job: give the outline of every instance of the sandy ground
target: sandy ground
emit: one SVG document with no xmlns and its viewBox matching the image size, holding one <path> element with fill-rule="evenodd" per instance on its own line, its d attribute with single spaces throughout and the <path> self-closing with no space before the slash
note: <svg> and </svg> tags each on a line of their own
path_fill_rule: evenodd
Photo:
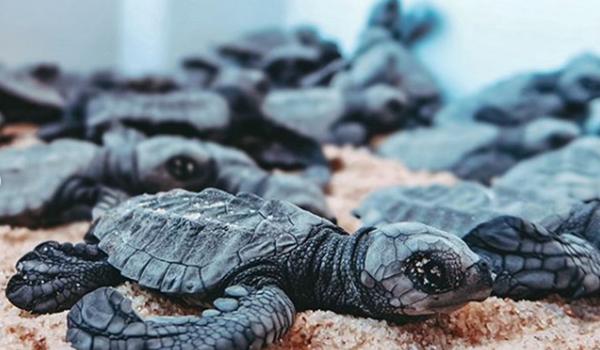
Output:
<svg viewBox="0 0 600 350">
<path fill-rule="evenodd" d="M 386 322 L 337 314 L 326 311 L 309 311 L 298 314 L 295 324 L 286 337 L 271 348 L 276 349 L 539 349 L 600 349 L 600 299 L 588 299 L 567 303 L 557 298 L 534 302 L 491 298 L 481 303 L 472 303 L 449 315 L 441 315 L 422 322 L 403 325 L 391 325 Z M 0 328 L 0 349 L 64 349 L 69 347 L 64 341 L 66 312 L 52 315 L 35 316 L 15 308 L 3 297 L 7 280 L 14 271 L 14 265 L 18 258 L 44 240 L 78 241 L 88 227 L 88 223 L 76 223 L 50 230 L 30 230 L 0 226 Z M 330 186 L 328 200 L 341 225 L 351 232 L 361 224 L 349 214 L 367 193 L 378 188 L 398 184 L 452 183 L 454 179 L 450 174 L 433 174 L 409 172 L 401 164 L 375 158 L 365 150 L 328 147 L 325 151 L 337 169 Z M 145 315 L 198 314 L 197 310 L 174 304 L 162 297 L 143 291 L 130 283 L 118 288 L 133 299 L 136 310 Z M 15 140 L 20 147 L 35 142 L 30 128 L 18 127 L 4 132 L 25 132 L 25 136 Z"/>
</svg>

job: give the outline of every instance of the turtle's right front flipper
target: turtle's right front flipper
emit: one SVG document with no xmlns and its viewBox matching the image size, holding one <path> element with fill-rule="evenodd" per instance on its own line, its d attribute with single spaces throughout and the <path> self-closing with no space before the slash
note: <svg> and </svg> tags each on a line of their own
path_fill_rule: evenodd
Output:
<svg viewBox="0 0 600 350">
<path fill-rule="evenodd" d="M 112 288 L 101 288 L 87 295 L 71 309 L 68 315 L 68 325 L 67 340 L 77 349 L 201 349 L 257 349 L 272 343 L 282 337 L 294 321 L 295 309 L 291 301 L 281 289 L 273 286 L 268 286 L 261 289 L 254 289 L 241 286 L 234 286 L 225 290 L 225 297 L 215 300 L 215 309 L 205 311 L 202 317 L 187 316 L 177 317 L 157 317 L 143 320 L 132 310 L 131 303 Z"/>
<path fill-rule="evenodd" d="M 489 261 L 493 271 L 497 276 L 494 282 L 493 293 L 498 296 L 520 299 L 537 299 L 555 293 L 568 298 L 575 298 L 597 294 L 600 290 L 600 252 L 584 239 L 570 234 L 556 234 L 520 218 L 511 216 L 500 216 L 477 226 L 463 238 L 471 249 Z"/>
<path fill-rule="evenodd" d="M 7 299 L 17 307 L 36 313 L 51 313 L 68 309 L 82 297 L 89 292 L 102 286 L 111 286 L 121 283 L 123 279 L 118 271 L 108 263 L 106 254 L 100 251 L 96 245 L 82 243 L 74 245 L 70 243 L 61 244 L 54 241 L 48 241 L 39 245 L 32 251 L 23 256 L 17 263 L 17 272 L 9 281 L 6 290 Z"/>
</svg>

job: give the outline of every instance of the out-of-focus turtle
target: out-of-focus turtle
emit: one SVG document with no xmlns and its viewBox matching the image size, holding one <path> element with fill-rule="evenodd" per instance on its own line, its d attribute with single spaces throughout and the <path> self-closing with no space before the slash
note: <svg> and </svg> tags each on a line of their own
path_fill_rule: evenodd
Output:
<svg viewBox="0 0 600 350">
<path fill-rule="evenodd" d="M 0 69 L 0 111 L 4 116 L 7 122 L 27 122 L 46 123 L 59 119 L 65 106 L 65 101 L 58 91 L 47 85 L 38 82 L 30 76 L 26 74 L 22 74 L 4 69 Z"/>
<path fill-rule="evenodd" d="M 541 73 L 524 73 L 498 82 L 486 88 L 472 96 L 449 104 L 436 115 L 435 122 L 441 125 L 474 121 L 486 122 L 499 125 L 519 125 L 530 121 L 534 119 L 551 115 L 578 121 L 585 117 L 588 103 L 595 98 L 600 97 L 600 58 L 591 54 L 582 54 L 570 60 L 564 68 L 555 72 Z"/>
<path fill-rule="evenodd" d="M 388 188 L 372 193 L 355 212 L 366 225 L 370 226 L 405 220 L 417 220 L 437 228 L 442 228 L 463 238 L 470 248 L 490 262 L 495 275 L 494 294 L 503 297 L 535 299 L 555 293 L 570 298 L 575 298 L 597 294 L 600 290 L 600 246 L 591 231 L 600 224 L 596 212 L 577 201 L 566 199 L 561 201 L 551 197 L 542 197 L 499 189 L 487 189 L 474 183 L 460 183 L 454 186 L 406 187 Z"/>
<path fill-rule="evenodd" d="M 262 166 L 269 169 L 278 168 L 289 170 L 304 170 L 308 176 L 322 187 L 328 182 L 330 175 L 329 166 L 319 143 L 290 129 L 262 116 L 259 111 L 252 115 L 238 114 L 233 108 L 243 106 L 248 100 L 238 95 L 227 82 L 217 85 L 223 94 L 207 91 L 179 91 L 162 94 L 116 93 L 105 93 L 95 97 L 85 104 L 86 108 L 83 128 L 85 133 L 82 137 L 100 143 L 103 133 L 122 125 L 139 130 L 148 135 L 172 134 L 205 139 L 242 149 Z M 230 104 L 224 96 L 230 99 Z"/>
<path fill-rule="evenodd" d="M 234 193 L 240 191 L 251 192 L 270 198 L 284 199 L 324 216 L 331 217 L 323 193 L 316 185 L 297 176 L 281 174 L 270 174 L 257 166 L 250 158 L 240 151 L 212 143 L 172 136 L 162 136 L 145 139 L 127 139 L 120 136 L 108 135 L 105 147 L 77 140 L 59 140 L 47 145 L 41 144 L 25 149 L 8 149 L 0 151 L 0 177 L 2 181 L 0 188 L 0 223 L 30 226 L 49 225 L 76 219 L 89 218 L 92 208 L 99 203 L 103 204 L 121 200 L 127 195 L 152 193 L 178 188 L 197 190 L 209 187 L 216 187 Z"/>
<path fill-rule="evenodd" d="M 407 96 L 410 115 L 414 115 L 410 122 L 419 125 L 423 124 L 430 125 L 441 101 L 441 94 L 437 84 L 430 73 L 423 66 L 405 47 L 392 39 L 383 32 L 384 38 L 370 45 L 369 49 L 353 59 L 348 70 L 338 73 L 332 82 L 332 85 L 344 89 L 362 89 L 375 84 L 385 84 L 395 87 Z M 371 29 L 375 31 L 382 29 Z"/>
<path fill-rule="evenodd" d="M 444 125 L 477 121 L 504 126 L 512 126 L 519 125 L 540 117 L 560 114 L 565 108 L 563 99 L 558 95 L 555 87 L 557 76 L 551 72 L 547 74 L 521 74 L 495 83 L 470 97 L 464 98 L 448 104 L 436 114 L 435 121 L 436 125 Z"/>
<path fill-rule="evenodd" d="M 557 83 L 559 93 L 563 98 L 569 108 L 580 109 L 582 105 L 585 105 L 596 98 L 600 98 L 600 56 L 590 53 L 584 53 L 575 57 L 567 63 L 561 73 Z"/>
<path fill-rule="evenodd" d="M 546 153 L 521 162 L 506 173 L 494 181 L 494 187 L 501 188 L 506 188 L 528 194 L 550 196 L 555 200 L 566 199 L 585 201 L 600 198 L 600 157 L 600 139 L 596 137 L 583 137 L 571 143 L 562 149 Z"/>
<path fill-rule="evenodd" d="M 364 90 L 354 91 L 345 91 L 334 88 L 316 88 L 300 90 L 286 90 L 274 91 L 268 95 L 263 105 L 263 112 L 265 116 L 305 136 L 310 137 L 320 142 L 347 143 L 358 145 L 367 143 L 370 136 L 379 131 L 396 129 L 402 125 L 405 117 L 406 98 L 401 92 L 394 88 L 383 85 L 375 85 Z"/>
<path fill-rule="evenodd" d="M 581 135 L 580 128 L 573 122 L 549 118 L 541 118 L 521 126 L 509 127 L 498 127 L 485 123 L 455 124 L 397 132 L 380 145 L 377 151 L 382 156 L 399 160 L 412 169 L 435 171 L 451 171 L 459 177 L 488 184 L 493 177 L 501 175 L 521 160 L 562 147 Z"/>
<path fill-rule="evenodd" d="M 32 306 L 38 312 L 57 311 L 74 305 L 69 313 L 67 339 L 76 349 L 148 348 L 256 349 L 278 340 L 292 324 L 297 310 L 324 309 L 399 322 L 414 317 L 453 310 L 470 301 L 484 299 L 490 294 L 491 275 L 487 266 L 458 237 L 419 223 L 400 223 L 365 229 L 351 235 L 333 224 L 283 201 L 267 201 L 250 194 L 232 195 L 212 188 L 198 193 L 177 190 L 153 196 L 142 196 L 129 200 L 100 218 L 86 236 L 94 242 L 76 245 L 46 242 L 22 258 L 17 265 L 19 270 L 7 287 L 7 296 L 14 304 Z M 195 304 L 211 301 L 214 308 L 204 311 L 201 316 L 169 317 L 143 319 L 132 310 L 130 302 L 113 289 L 100 287 L 119 283 L 127 279 L 135 281 L 141 285 Z"/>
<path fill-rule="evenodd" d="M 393 38 L 401 42 L 405 45 L 410 46 L 429 34 L 439 25 L 440 19 L 435 10 L 429 6 L 422 4 L 419 6 L 415 6 L 405 13 L 402 10 L 401 2 L 397 0 L 382 0 L 374 5 L 368 18 L 367 25 L 367 29 L 372 28 L 380 28 L 385 30 Z"/>
</svg>

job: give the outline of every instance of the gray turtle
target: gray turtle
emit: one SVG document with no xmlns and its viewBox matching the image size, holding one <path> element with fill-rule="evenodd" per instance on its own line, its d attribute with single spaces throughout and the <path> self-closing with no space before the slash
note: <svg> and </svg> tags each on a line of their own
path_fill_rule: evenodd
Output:
<svg viewBox="0 0 600 350">
<path fill-rule="evenodd" d="M 401 126 L 405 113 L 406 98 L 399 90 L 383 85 L 375 85 L 364 90 L 354 91 L 345 91 L 334 88 L 315 88 L 300 90 L 286 90 L 274 91 L 268 95 L 262 107 L 264 115 L 289 128 L 297 131 L 304 136 L 316 139 L 320 142 L 347 143 L 358 145 L 367 143 L 371 135 L 378 131 L 384 130 L 388 131 Z"/>
<path fill-rule="evenodd" d="M 292 45 L 281 46 L 273 49 L 263 58 L 262 68 L 269 77 L 271 82 L 278 87 L 298 87 L 302 78 L 318 69 L 320 65 L 320 58 L 319 51 L 315 48 L 298 44 L 290 44 Z"/>
<path fill-rule="evenodd" d="M 85 111 L 83 120 L 84 138 L 100 143 L 103 134 L 116 126 L 123 125 L 134 128 L 148 135 L 158 135 L 171 134 L 181 136 L 196 137 L 242 149 L 262 166 L 269 169 L 278 168 L 289 170 L 305 170 L 307 176 L 323 187 L 328 183 L 330 172 L 328 162 L 318 142 L 261 116 L 257 106 L 250 108 L 246 102 L 256 100 L 249 95 L 240 96 L 224 78 L 223 82 L 215 85 L 222 93 L 207 91 L 178 91 L 161 94 L 144 94 L 129 92 L 107 93 L 94 97 L 88 102 L 83 103 Z M 260 78 L 253 86 L 258 89 L 260 85 Z M 236 112 L 240 110 L 245 110 L 244 115 Z"/>
<path fill-rule="evenodd" d="M 107 136 L 106 147 L 75 140 L 59 140 L 47 145 L 36 145 L 27 149 L 7 149 L 0 152 L 0 177 L 3 183 L 0 189 L 0 222 L 4 224 L 31 226 L 49 225 L 76 219 L 89 218 L 92 208 L 98 204 L 110 204 L 125 197 L 122 191 L 130 195 L 163 191 L 178 188 L 197 190 L 209 187 L 217 187 L 230 192 L 247 191 L 271 198 L 284 199 L 324 216 L 331 217 L 323 193 L 316 185 L 297 176 L 281 174 L 271 174 L 263 170 L 243 152 L 216 144 L 172 136 L 164 136 L 134 140 L 130 133 L 129 139 L 115 134 Z"/>
<path fill-rule="evenodd" d="M 525 123 L 534 119 L 551 115 L 574 120 L 585 118 L 588 103 L 595 98 L 600 97 L 600 58 L 591 54 L 582 54 L 571 59 L 563 69 L 554 72 L 544 73 L 523 73 L 496 83 L 486 88 L 472 96 L 449 104 L 439 111 L 435 118 L 435 123 L 443 125 L 473 121 L 478 121 L 501 125 L 516 125 Z"/>
<path fill-rule="evenodd" d="M 493 182 L 495 188 L 506 188 L 527 194 L 550 197 L 555 201 L 562 200 L 572 200 L 583 201 L 600 198 L 600 180 L 598 176 L 600 169 L 600 139 L 596 137 L 583 137 L 558 150 L 546 153 L 521 162 Z"/>
<path fill-rule="evenodd" d="M 462 182 L 450 187 L 436 185 L 428 187 L 400 187 L 384 189 L 370 194 L 355 212 L 367 226 L 378 225 L 405 220 L 416 220 L 462 237 L 471 249 L 489 261 L 496 276 L 493 289 L 494 294 L 503 297 L 535 299 L 555 293 L 570 298 L 594 295 L 600 291 L 600 248 L 597 237 L 593 237 L 593 228 L 600 224 L 597 214 L 577 201 L 568 199 L 560 200 L 550 197 L 536 196 L 500 189 L 489 189 L 473 183 Z"/>
<path fill-rule="evenodd" d="M 582 53 L 569 61 L 561 73 L 558 79 L 557 84 L 559 92 L 570 108 L 576 109 L 580 106 L 587 104 L 594 99 L 600 97 L 600 56 L 590 53 Z"/>
<path fill-rule="evenodd" d="M 142 348 L 178 348 L 235 349 L 260 348 L 280 338 L 292 324 L 296 310 L 318 308 L 399 322 L 418 316 L 453 310 L 472 300 L 482 300 L 490 294 L 491 276 L 487 266 L 457 237 L 419 223 L 400 223 L 362 230 L 351 236 L 332 223 L 285 202 L 264 200 L 256 196 L 242 193 L 236 196 L 214 189 L 208 189 L 197 194 L 178 190 L 156 195 L 136 197 L 109 211 L 96 222 L 87 236 L 98 242 L 75 245 L 46 242 L 25 256 L 16 264 L 19 271 L 9 282 L 6 295 L 14 304 L 32 306 L 40 312 L 61 310 L 76 302 L 69 313 L 67 338 L 77 349 Z M 202 317 L 195 316 L 142 319 L 132 311 L 129 301 L 112 289 L 98 287 L 119 283 L 127 278 L 144 286 L 195 304 L 213 300 L 214 308 L 203 312 Z"/>
<path fill-rule="evenodd" d="M 406 13 L 403 13 L 400 1 L 396 0 L 381 0 L 374 5 L 368 18 L 367 23 L 367 28 L 382 28 L 392 37 L 397 40 L 408 46 L 413 45 L 421 39 L 429 34 L 439 25 L 440 19 L 436 12 L 429 6 L 423 4 L 416 6 Z"/>
<path fill-rule="evenodd" d="M 581 133 L 578 125 L 570 121 L 547 118 L 535 120 L 524 125 L 511 127 L 499 127 L 485 123 L 457 124 L 396 132 L 378 147 L 377 153 L 385 157 L 399 160 L 412 169 L 434 171 L 450 171 L 462 178 L 488 184 L 492 178 L 501 175 L 521 160 L 562 147 L 578 137 Z"/>
<path fill-rule="evenodd" d="M 4 116 L 7 122 L 27 122 L 46 123 L 59 119 L 65 106 L 65 101 L 58 91 L 45 84 L 41 84 L 31 77 L 25 74 L 20 74 L 4 69 L 0 69 L 0 111 Z"/>
<path fill-rule="evenodd" d="M 391 38 L 387 37 L 372 44 L 368 50 L 354 58 L 348 70 L 340 72 L 332 81 L 332 85 L 345 89 L 361 89 L 376 84 L 386 84 L 397 88 L 407 96 L 409 111 L 414 117 L 410 120 L 416 125 L 428 125 L 432 123 L 433 117 L 438 108 L 441 101 L 441 93 L 433 77 L 425 68 L 407 49 Z"/>
</svg>

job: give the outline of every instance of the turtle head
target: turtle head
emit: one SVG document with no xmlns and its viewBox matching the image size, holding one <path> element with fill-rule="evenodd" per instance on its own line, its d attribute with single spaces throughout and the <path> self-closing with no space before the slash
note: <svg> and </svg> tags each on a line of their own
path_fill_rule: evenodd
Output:
<svg viewBox="0 0 600 350">
<path fill-rule="evenodd" d="M 560 77 L 558 82 L 559 88 L 562 94 L 569 102 L 577 104 L 584 104 L 596 98 L 600 98 L 600 57 L 588 53 L 577 56 L 568 63 Z"/>
<path fill-rule="evenodd" d="M 388 130 L 402 125 L 406 116 L 408 101 L 406 95 L 398 89 L 383 84 L 379 84 L 370 87 L 364 91 L 364 96 L 361 100 L 364 104 L 360 109 L 362 113 L 358 114 L 368 120 L 364 120 L 375 129 L 382 130 Z"/>
<path fill-rule="evenodd" d="M 137 145 L 135 152 L 136 170 L 137 180 L 144 191 L 151 193 L 170 190 L 176 188 L 180 188 L 192 191 L 199 190 L 214 182 L 216 175 L 216 163 L 204 144 L 196 140 L 173 136 L 161 136 L 147 139 Z"/>
<path fill-rule="evenodd" d="M 404 222 L 381 226 L 369 232 L 367 240 L 368 244 L 360 274 L 361 294 L 361 299 L 366 301 L 368 313 L 376 317 L 391 318 L 406 316 L 413 316 L 447 312 L 457 309 L 471 301 L 482 301 L 490 295 L 492 287 L 492 276 L 488 265 L 458 237 L 423 224 L 412 222 Z"/>
</svg>

